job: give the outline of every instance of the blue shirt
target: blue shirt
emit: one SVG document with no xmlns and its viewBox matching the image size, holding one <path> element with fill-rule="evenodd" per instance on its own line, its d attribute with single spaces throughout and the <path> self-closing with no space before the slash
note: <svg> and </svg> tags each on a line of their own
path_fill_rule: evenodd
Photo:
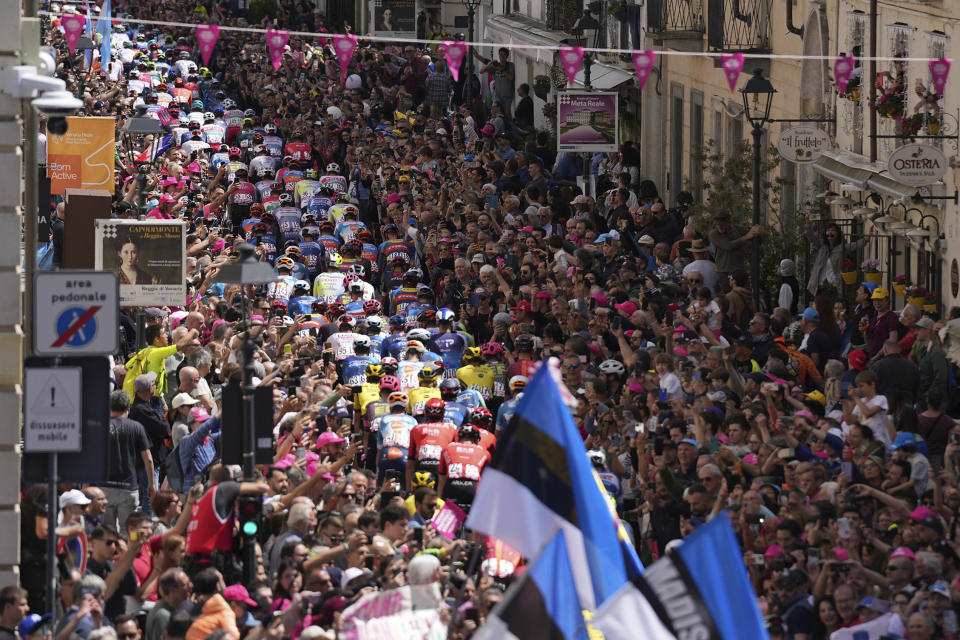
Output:
<svg viewBox="0 0 960 640">
<path fill-rule="evenodd" d="M 202 472 L 216 457 L 216 444 L 221 434 L 220 429 L 221 425 L 219 416 L 206 421 L 192 433 L 185 436 L 180 440 L 179 453 L 184 476 L 183 481 L 183 493 L 187 495 L 194 482 L 194 477 Z"/>
</svg>

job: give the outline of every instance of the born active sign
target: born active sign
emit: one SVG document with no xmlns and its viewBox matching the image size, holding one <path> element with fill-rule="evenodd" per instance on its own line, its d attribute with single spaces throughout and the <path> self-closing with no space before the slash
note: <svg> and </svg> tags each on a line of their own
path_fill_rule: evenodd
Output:
<svg viewBox="0 0 960 640">
<path fill-rule="evenodd" d="M 110 355 L 116 351 L 118 343 L 119 308 L 118 303 L 118 278 L 114 272 L 65 270 L 54 272 L 38 272 L 34 280 L 33 331 L 33 350 L 36 355 L 48 356 Z"/>
</svg>

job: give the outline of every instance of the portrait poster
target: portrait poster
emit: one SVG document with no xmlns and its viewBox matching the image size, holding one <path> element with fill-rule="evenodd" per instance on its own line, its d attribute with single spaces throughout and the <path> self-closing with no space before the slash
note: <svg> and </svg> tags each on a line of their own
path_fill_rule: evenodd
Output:
<svg viewBox="0 0 960 640">
<path fill-rule="evenodd" d="M 96 220 L 95 235 L 95 269 L 117 272 L 120 284 L 119 290 L 121 306 L 184 306 L 186 302 L 186 226 L 183 222 L 167 220 L 121 220 L 102 219 Z"/>
<path fill-rule="evenodd" d="M 611 92 L 561 91 L 558 96 L 557 127 L 558 152 L 618 152 L 618 93 Z"/>
<path fill-rule="evenodd" d="M 416 0 L 373 0 L 370 4 L 372 13 L 373 34 L 379 36 L 416 37 Z"/>
</svg>

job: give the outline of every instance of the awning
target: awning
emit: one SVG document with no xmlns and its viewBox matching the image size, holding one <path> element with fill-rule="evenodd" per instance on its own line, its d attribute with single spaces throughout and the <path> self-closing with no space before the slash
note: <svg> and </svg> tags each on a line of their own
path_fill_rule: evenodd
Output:
<svg viewBox="0 0 960 640">
<path fill-rule="evenodd" d="M 566 41 L 572 37 L 564 32 L 548 30 L 543 28 L 543 23 L 519 14 L 506 15 L 495 15 L 490 17 L 484 26 L 484 39 L 496 42 L 500 41 L 512 44 L 522 44 L 542 46 L 554 49 L 566 45 Z M 545 62 L 550 63 L 552 59 L 552 54 L 542 55 L 541 50 L 515 49 L 516 54 L 527 57 L 544 58 Z"/>
<path fill-rule="evenodd" d="M 849 184 L 860 190 L 872 191 L 885 196 L 900 198 L 912 198 L 918 194 L 917 188 L 901 183 L 886 175 L 886 168 L 882 167 L 876 163 L 870 163 L 852 154 L 838 150 L 830 150 L 824 152 L 812 165 L 814 171 L 833 181 Z"/>
<path fill-rule="evenodd" d="M 840 157 L 828 151 L 821 154 L 819 158 L 811 164 L 814 171 L 833 181 L 855 185 L 860 190 L 866 189 L 868 180 L 875 175 L 873 171 L 844 162 Z"/>
<path fill-rule="evenodd" d="M 598 90 L 603 90 L 615 88 L 621 84 L 630 80 L 635 77 L 634 73 L 623 69 L 596 62 L 591 66 L 591 88 Z M 584 70 L 582 66 L 577 73 L 575 80 L 575 84 L 584 87 Z"/>
</svg>

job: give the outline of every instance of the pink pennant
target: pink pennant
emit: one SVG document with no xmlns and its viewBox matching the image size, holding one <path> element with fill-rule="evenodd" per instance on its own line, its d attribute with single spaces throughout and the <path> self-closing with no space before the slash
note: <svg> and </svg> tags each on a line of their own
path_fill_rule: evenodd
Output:
<svg viewBox="0 0 960 640">
<path fill-rule="evenodd" d="M 458 81 L 459 77 L 459 70 L 467 52 L 467 47 L 465 43 L 460 41 L 442 41 L 441 46 L 445 54 L 449 69 L 454 81 Z"/>
<path fill-rule="evenodd" d="M 560 47 L 560 56 L 562 65 L 570 86 L 574 84 L 577 72 L 581 65 L 582 59 L 584 55 L 584 51 L 583 47 Z"/>
<path fill-rule="evenodd" d="M 86 19 L 83 15 L 77 14 L 64 14 L 61 19 L 61 23 L 64 29 L 64 36 L 67 43 L 70 54 L 74 54 L 80 37 L 85 27 Z"/>
<path fill-rule="evenodd" d="M 723 69 L 729 84 L 731 91 L 736 91 L 736 84 L 745 62 L 745 57 L 743 53 L 738 52 L 731 54 L 723 54 L 721 57 Z"/>
<path fill-rule="evenodd" d="M 357 45 L 357 37 L 352 34 L 336 34 L 333 37 L 335 51 L 341 71 L 341 81 L 346 80 L 347 70 Z"/>
<path fill-rule="evenodd" d="M 950 58 L 940 58 L 942 59 L 930 60 L 929 64 L 932 76 L 932 82 L 935 93 L 938 97 L 942 97 L 947 80 L 951 64 Z"/>
<path fill-rule="evenodd" d="M 199 48 L 203 62 L 205 66 L 209 64 L 209 60 L 219 36 L 220 27 L 216 25 L 198 25 L 196 29 Z"/>
<path fill-rule="evenodd" d="M 282 59 L 284 48 L 289 39 L 289 31 L 285 31 L 272 29 L 266 29 L 266 35 L 268 48 L 275 71 L 279 69 Z"/>
<path fill-rule="evenodd" d="M 841 94 L 845 94 L 850 79 L 855 66 L 855 59 L 849 56 L 835 58 L 834 74 L 836 85 Z"/>
<path fill-rule="evenodd" d="M 633 52 L 632 56 L 641 91 L 642 90 L 649 76 L 655 60 L 655 52 L 650 49 L 645 51 L 637 51 Z"/>
</svg>

